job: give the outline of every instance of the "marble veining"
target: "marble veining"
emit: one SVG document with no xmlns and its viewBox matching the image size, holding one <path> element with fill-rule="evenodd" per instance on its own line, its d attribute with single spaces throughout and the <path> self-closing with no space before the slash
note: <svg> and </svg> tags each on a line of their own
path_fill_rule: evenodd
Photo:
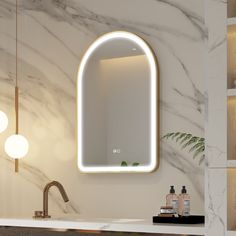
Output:
<svg viewBox="0 0 236 236">
<path fill-rule="evenodd" d="M 217 235 L 222 236 L 227 235 L 227 154 L 227 44 L 226 40 L 227 26 L 227 1 L 215 0 L 207 0 L 205 3 L 206 11 L 205 13 L 206 23 L 209 33 L 209 37 L 207 42 L 206 79 L 206 89 L 205 93 L 207 98 L 206 102 L 207 110 L 207 116 L 205 120 L 206 134 L 206 169 L 205 171 L 206 177 L 205 183 L 206 187 L 205 194 L 206 222 L 207 235 L 212 236 Z"/>
<path fill-rule="evenodd" d="M 34 185 L 39 193 L 44 184 L 52 179 L 63 180 L 67 189 L 71 192 L 70 204 L 66 210 L 64 204 L 52 194 L 51 198 L 56 202 L 56 206 L 51 208 L 53 213 L 58 210 L 71 213 L 86 213 L 93 216 L 101 214 L 105 216 L 113 215 L 127 217 L 151 217 L 159 208 L 170 185 L 179 183 L 189 185 L 190 192 L 196 196 L 192 208 L 193 212 L 201 213 L 203 209 L 203 165 L 171 142 L 162 142 L 161 165 L 159 171 L 147 176 L 121 176 L 113 175 L 89 176 L 79 173 L 76 166 L 76 82 L 78 66 L 82 56 L 89 45 L 97 37 L 104 33 L 115 30 L 127 30 L 142 36 L 153 48 L 157 55 L 160 66 L 161 80 L 161 136 L 170 131 L 183 131 L 192 133 L 199 136 L 203 136 L 204 128 L 203 118 L 206 95 L 203 90 L 203 70 L 204 42 L 208 36 L 208 31 L 204 23 L 203 6 L 204 1 L 186 0 L 146 0 L 137 0 L 135 6 L 138 11 L 133 11 L 133 1 L 87 0 L 21 0 L 19 11 L 19 59 L 21 120 L 20 129 L 30 141 L 30 151 L 28 156 L 22 161 L 20 174 L 15 178 L 11 163 L 1 147 L 0 153 L 4 168 L 3 178 L 11 178 L 12 192 L 22 187 L 27 188 L 34 194 Z M 6 132 L 0 135 L 0 142 L 4 143 L 5 138 L 14 131 L 14 111 L 15 47 L 15 0 L 1 0 L 0 5 L 0 108 L 5 110 L 10 118 L 10 127 Z M 5 202 L 9 210 L 9 215 L 15 214 L 15 207 L 10 205 L 14 199 L 7 199 L 2 187 L 0 199 Z M 23 208 L 19 207 L 18 211 L 26 214 L 23 209 L 31 212 L 38 199 Z M 115 205 L 109 200 L 113 198 L 117 201 Z M 144 200 L 151 197 L 149 204 Z M 101 209 L 104 205 L 108 206 Z"/>
<path fill-rule="evenodd" d="M 198 128 L 198 129 L 203 131 L 205 129 L 200 125 L 198 125 L 200 124 L 196 122 L 180 113 L 175 107 L 175 104 L 165 103 L 167 102 L 161 101 L 161 105 L 162 109 L 167 111 L 168 112 L 176 116 L 181 118 L 187 122 Z M 183 97 L 178 91 L 178 94 L 182 96 L 183 98 L 184 96 Z M 189 99 L 192 100 L 192 98 Z"/>
<path fill-rule="evenodd" d="M 226 171 L 224 170 L 209 170 L 207 173 L 207 178 L 208 182 L 206 183 L 208 187 L 207 198 L 207 228 L 210 236 L 211 235 L 218 233 L 217 234 L 222 236 L 226 235 L 227 226 L 225 222 L 226 218 L 226 213 L 224 207 L 224 205 L 226 201 L 226 196 L 227 192 L 226 187 L 226 178 L 221 178 L 226 175 Z M 211 181 L 217 181 L 218 184 L 209 184 L 213 182 Z"/>
<path fill-rule="evenodd" d="M 45 12 L 52 17 L 59 21 L 65 21 L 74 26 L 82 25 L 93 34 L 96 32 L 96 28 L 92 27 L 93 25 L 98 23 L 101 24 L 121 28 L 125 26 L 120 23 L 117 19 L 111 17 L 99 15 L 83 6 L 83 5 L 71 0 L 49 0 L 51 1 L 43 0 L 33 0 L 29 1 L 23 1 L 23 9 L 33 11 L 40 11 Z M 207 32 L 204 25 L 204 19 L 195 13 L 183 7 L 181 4 L 173 3 L 173 1 L 165 0 L 154 0 L 157 4 L 162 3 L 166 4 L 174 8 L 182 13 L 193 25 L 199 32 L 203 39 L 207 36 Z M 188 37 L 185 33 L 182 34 L 174 29 L 163 27 L 158 27 L 158 24 L 153 25 L 151 24 L 143 24 L 140 21 L 141 25 L 140 26 L 146 29 L 153 29 L 159 31 L 165 31 L 173 34 L 178 33 L 179 37 L 180 36 Z M 137 24 L 137 22 L 127 21 L 123 21 L 127 24 Z M 188 36 L 191 40 L 196 40 L 196 38 L 192 38 L 192 34 Z"/>
<path fill-rule="evenodd" d="M 46 184 L 52 181 L 52 179 L 49 179 L 48 176 L 37 168 L 28 164 L 23 161 L 21 161 L 20 166 L 21 170 L 19 174 L 19 175 L 27 181 L 36 186 L 37 186 L 37 188 L 43 192 L 43 190 Z M 74 202 L 70 200 L 66 205 L 64 202 L 61 198 L 60 196 L 55 196 L 55 194 L 51 192 L 49 192 L 49 196 L 57 205 L 62 211 L 64 213 L 70 213 L 79 214 L 79 209 L 78 205 Z M 12 169 L 14 168 L 14 161 L 11 161 L 13 160 L 7 158 L 3 158 L 3 160 L 7 162 L 9 164 L 9 168 Z"/>
<path fill-rule="evenodd" d="M 203 17 L 201 17 L 194 12 L 193 12 L 188 9 L 187 9 L 182 5 L 176 2 L 169 0 L 155 0 L 155 1 L 167 4 L 177 9 L 183 13 L 186 17 L 193 25 L 195 27 L 198 29 L 201 35 L 202 39 L 204 39 L 208 36 Z"/>
<path fill-rule="evenodd" d="M 162 151 L 162 155 L 166 157 L 166 161 L 173 167 L 177 169 L 183 173 L 183 174 L 188 176 L 188 177 L 194 186 L 195 186 L 198 193 L 203 199 L 204 195 L 204 191 L 203 193 L 201 186 L 200 188 L 201 176 L 205 174 L 204 173 L 203 168 L 202 170 L 201 166 L 204 160 L 202 157 L 198 158 L 197 157 L 195 162 L 199 164 L 198 168 L 190 159 L 192 157 L 184 157 L 182 153 L 181 153 L 171 146 L 166 144 Z"/>
<path fill-rule="evenodd" d="M 215 43 L 214 41 L 214 44 L 210 46 L 209 50 L 208 48 L 209 53 L 213 53 L 215 51 L 213 50 L 219 49 L 217 48 L 225 44 L 227 39 L 225 38 L 227 37 L 225 37 L 221 39 L 216 41 Z"/>
</svg>

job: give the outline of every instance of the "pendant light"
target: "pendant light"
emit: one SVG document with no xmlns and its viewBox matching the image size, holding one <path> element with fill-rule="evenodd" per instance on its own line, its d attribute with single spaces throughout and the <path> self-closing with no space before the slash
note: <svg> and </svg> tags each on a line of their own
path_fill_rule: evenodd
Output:
<svg viewBox="0 0 236 236">
<path fill-rule="evenodd" d="M 7 138 L 6 142 L 5 143 L 5 151 L 8 155 L 10 157 L 14 159 L 15 159 L 15 172 L 18 172 L 19 166 L 19 159 L 23 158 L 28 152 L 29 146 L 27 139 L 23 136 L 19 134 L 19 98 L 18 77 L 18 0 L 16 0 L 16 69 L 15 98 L 15 115 L 16 121 L 15 134 L 14 134 Z"/>
<path fill-rule="evenodd" d="M 1 133 L 6 130 L 6 129 L 8 125 L 8 119 L 6 114 L 2 111 L 0 111 L 0 133 Z"/>
</svg>

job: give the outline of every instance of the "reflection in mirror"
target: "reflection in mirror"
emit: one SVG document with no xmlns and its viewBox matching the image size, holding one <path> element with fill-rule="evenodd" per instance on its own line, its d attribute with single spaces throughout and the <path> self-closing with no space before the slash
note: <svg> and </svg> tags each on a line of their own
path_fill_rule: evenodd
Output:
<svg viewBox="0 0 236 236">
<path fill-rule="evenodd" d="M 96 40 L 89 48 L 85 54 L 81 62 L 78 75 L 78 139 L 78 166 L 81 171 L 86 172 L 149 172 L 154 170 L 157 166 L 158 140 L 157 130 L 158 126 L 158 113 L 157 94 L 158 88 L 157 67 L 155 58 L 149 46 L 139 37 L 131 33 L 118 31 L 107 34 Z"/>
</svg>

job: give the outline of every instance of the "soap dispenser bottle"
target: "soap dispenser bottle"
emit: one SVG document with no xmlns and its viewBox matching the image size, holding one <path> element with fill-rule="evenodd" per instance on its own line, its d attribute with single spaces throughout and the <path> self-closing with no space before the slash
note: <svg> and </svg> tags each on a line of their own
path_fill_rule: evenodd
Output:
<svg viewBox="0 0 236 236">
<path fill-rule="evenodd" d="M 181 194 L 179 196 L 178 213 L 181 216 L 189 216 L 190 214 L 190 197 L 188 193 L 187 195 L 187 191 L 185 186 L 183 186 L 181 192 Z"/>
<path fill-rule="evenodd" d="M 170 190 L 169 194 L 166 197 L 166 206 L 170 206 L 173 207 L 174 212 L 177 213 L 178 211 L 178 197 L 175 193 L 175 191 L 174 186 L 169 186 L 171 187 Z"/>
</svg>

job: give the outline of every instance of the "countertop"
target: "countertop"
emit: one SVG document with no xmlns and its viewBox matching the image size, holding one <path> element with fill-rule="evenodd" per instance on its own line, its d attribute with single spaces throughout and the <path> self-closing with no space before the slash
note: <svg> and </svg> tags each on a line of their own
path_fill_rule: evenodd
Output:
<svg viewBox="0 0 236 236">
<path fill-rule="evenodd" d="M 102 219 L 78 218 L 74 219 L 70 218 L 61 218 L 37 219 L 24 218 L 26 219 L 14 219 L 2 218 L 0 221 L 0 226 L 28 227 L 58 229 L 82 230 L 101 231 L 131 232 L 150 233 L 175 234 L 200 235 L 205 235 L 205 228 L 203 224 L 191 225 L 162 224 L 153 224 L 151 220 L 135 219 L 112 219 L 100 218 Z"/>
</svg>

